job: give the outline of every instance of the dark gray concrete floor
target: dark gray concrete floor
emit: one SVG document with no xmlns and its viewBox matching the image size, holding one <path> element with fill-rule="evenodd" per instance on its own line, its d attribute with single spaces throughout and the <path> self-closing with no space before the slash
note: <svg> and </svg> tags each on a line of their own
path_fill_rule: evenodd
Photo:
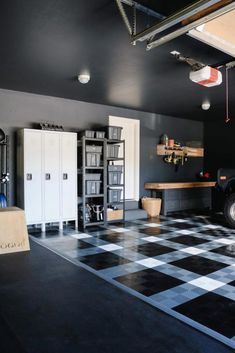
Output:
<svg viewBox="0 0 235 353">
<path fill-rule="evenodd" d="M 143 353 L 149 352 L 166 353 L 231 353 L 233 350 L 198 331 L 159 311 L 138 299 L 106 282 L 83 269 L 76 266 L 37 244 L 31 242 L 31 252 L 6 255 L 0 256 L 0 353 L 7 353 L 100 353 Z"/>
</svg>

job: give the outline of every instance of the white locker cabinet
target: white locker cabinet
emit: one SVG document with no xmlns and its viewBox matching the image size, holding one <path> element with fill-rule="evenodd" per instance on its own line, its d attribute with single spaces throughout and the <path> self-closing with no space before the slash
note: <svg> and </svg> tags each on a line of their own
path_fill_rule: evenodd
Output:
<svg viewBox="0 0 235 353">
<path fill-rule="evenodd" d="M 25 209 L 27 225 L 37 224 L 41 224 L 43 232 L 45 229 L 45 224 L 58 221 L 61 229 L 63 228 L 63 222 L 74 221 L 77 228 L 77 133 L 49 131 L 44 131 L 32 129 L 23 129 L 18 132 L 17 159 L 18 199 L 18 206 Z"/>
<path fill-rule="evenodd" d="M 48 221 L 53 222 L 60 220 L 60 134 L 54 132 L 46 131 L 43 133 L 44 157 L 44 176 L 43 174 L 44 193 L 43 191 L 44 198 L 43 202 L 44 206 L 44 219 Z"/>
<path fill-rule="evenodd" d="M 63 220 L 70 220 L 72 214 L 72 218 L 77 218 L 77 154 L 73 152 L 77 150 L 77 135 L 74 133 L 72 137 L 70 133 L 63 133 L 61 136 L 61 170 L 62 176 L 61 174 L 62 179 L 61 188 L 61 204 L 62 210 L 61 208 L 62 216 Z M 74 165 L 76 165 L 76 169 L 75 170 Z"/>
<path fill-rule="evenodd" d="M 26 211 L 27 209 L 26 217 L 28 224 L 40 223 L 42 219 L 42 185 L 41 181 L 42 159 L 42 134 L 38 131 L 33 130 L 30 134 L 25 134 L 24 139 L 24 145 L 23 149 L 24 157 L 24 166 L 25 170 L 24 177 L 24 191 L 24 204 Z"/>
</svg>

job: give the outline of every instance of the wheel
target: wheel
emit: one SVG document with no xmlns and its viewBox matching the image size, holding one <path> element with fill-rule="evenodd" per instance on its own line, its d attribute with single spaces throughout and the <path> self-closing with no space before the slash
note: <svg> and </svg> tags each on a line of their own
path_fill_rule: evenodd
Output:
<svg viewBox="0 0 235 353">
<path fill-rule="evenodd" d="M 224 208 L 224 215 L 227 223 L 233 228 L 235 228 L 235 193 L 232 194 L 226 198 Z"/>
</svg>

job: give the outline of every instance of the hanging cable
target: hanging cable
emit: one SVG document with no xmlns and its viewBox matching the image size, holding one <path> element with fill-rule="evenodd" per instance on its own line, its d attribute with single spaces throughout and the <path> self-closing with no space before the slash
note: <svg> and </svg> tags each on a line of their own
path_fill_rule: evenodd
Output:
<svg viewBox="0 0 235 353">
<path fill-rule="evenodd" d="M 225 123 L 228 123 L 230 121 L 229 114 L 229 83 L 228 72 L 229 68 L 227 66 L 226 69 L 226 73 L 225 71 L 226 75 L 226 112 Z"/>
</svg>

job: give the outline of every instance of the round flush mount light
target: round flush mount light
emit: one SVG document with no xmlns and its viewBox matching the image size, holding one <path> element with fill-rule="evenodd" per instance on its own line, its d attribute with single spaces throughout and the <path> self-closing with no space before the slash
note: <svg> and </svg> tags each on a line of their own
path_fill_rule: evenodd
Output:
<svg viewBox="0 0 235 353">
<path fill-rule="evenodd" d="M 90 80 L 90 75 L 88 74 L 82 74 L 78 75 L 78 81 L 83 84 L 87 84 Z"/>
<path fill-rule="evenodd" d="M 211 106 L 209 101 L 204 101 L 201 106 L 202 109 L 205 110 L 205 111 L 210 109 L 210 105 Z"/>
</svg>

